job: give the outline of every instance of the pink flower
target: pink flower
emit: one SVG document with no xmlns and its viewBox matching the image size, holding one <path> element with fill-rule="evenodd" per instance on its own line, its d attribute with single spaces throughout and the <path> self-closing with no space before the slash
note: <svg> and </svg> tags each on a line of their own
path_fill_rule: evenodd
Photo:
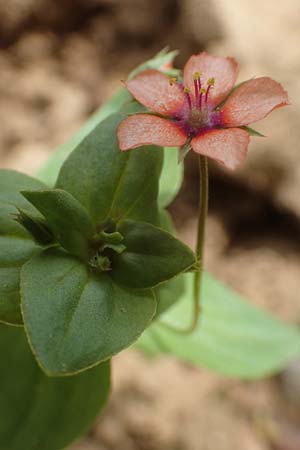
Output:
<svg viewBox="0 0 300 450">
<path fill-rule="evenodd" d="M 236 61 L 232 58 L 215 57 L 204 52 L 197 55 L 191 56 L 184 68 L 182 84 L 157 70 L 150 69 L 142 72 L 126 83 L 126 87 L 133 96 L 153 113 L 149 114 L 145 113 L 132 115 L 121 122 L 117 131 L 120 149 L 124 151 L 144 145 L 172 146 L 181 147 L 189 144 L 196 153 L 204 155 L 223 163 L 226 167 L 234 169 L 246 159 L 249 141 L 249 132 L 242 127 L 262 119 L 274 109 L 289 104 L 287 94 L 279 83 L 267 77 L 256 78 L 245 82 L 232 91 L 236 81 L 239 69 Z"/>
</svg>

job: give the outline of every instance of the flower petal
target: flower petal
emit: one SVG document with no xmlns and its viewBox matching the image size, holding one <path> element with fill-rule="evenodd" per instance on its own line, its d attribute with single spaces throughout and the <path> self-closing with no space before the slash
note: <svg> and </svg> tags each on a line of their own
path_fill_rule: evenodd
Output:
<svg viewBox="0 0 300 450">
<path fill-rule="evenodd" d="M 247 125 L 262 119 L 274 109 L 289 104 L 287 93 L 280 84 L 268 77 L 262 77 L 260 78 L 250 80 L 244 83 L 233 92 L 229 97 L 221 110 L 222 116 L 222 122 L 224 126 L 231 127 Z"/>
<path fill-rule="evenodd" d="M 218 105 L 224 100 L 235 84 L 239 70 L 238 64 L 234 58 L 227 57 L 227 58 L 213 56 L 206 53 L 206 52 L 199 53 L 201 54 L 191 56 L 185 66 L 183 75 L 184 85 L 194 92 L 194 73 L 199 72 L 200 74 L 201 84 L 203 88 L 207 88 L 207 81 L 211 78 L 215 78 L 215 84 L 210 90 L 209 98 L 216 107 Z"/>
<path fill-rule="evenodd" d="M 237 128 L 231 128 L 229 129 L 222 129 L 209 131 L 192 139 L 191 144 L 192 147 L 195 152 L 209 157 L 223 164 L 230 169 L 234 169 L 245 161 L 247 154 L 249 139 L 249 134 L 247 131 Z"/>
<path fill-rule="evenodd" d="M 149 145 L 151 144 L 161 146 L 181 146 L 186 142 L 187 137 L 183 130 L 169 120 L 149 114 L 138 114 L 130 116 L 121 122 L 118 128 L 117 133 L 120 149 L 123 151 L 145 145 Z"/>
<path fill-rule="evenodd" d="M 126 82 L 125 85 L 131 94 L 142 104 L 153 111 L 163 115 L 171 115 L 182 107 L 184 100 L 184 93 L 177 83 L 170 84 L 170 78 L 166 75 L 155 69 L 150 69 L 142 72 L 132 79 Z"/>
</svg>

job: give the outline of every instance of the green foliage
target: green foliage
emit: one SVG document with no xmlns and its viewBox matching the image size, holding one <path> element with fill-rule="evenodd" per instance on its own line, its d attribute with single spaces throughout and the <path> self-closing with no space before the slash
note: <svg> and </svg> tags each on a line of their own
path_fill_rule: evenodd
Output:
<svg viewBox="0 0 300 450">
<path fill-rule="evenodd" d="M 72 377 L 56 378 L 47 377 L 38 367 L 29 349 L 23 330 L 16 328 L 0 325 L 0 382 L 1 386 L 0 397 L 0 450 L 59 450 L 63 448 L 88 429 L 96 416 L 106 403 L 110 387 L 110 373 L 109 362 L 104 363 L 89 371 Z"/>
<path fill-rule="evenodd" d="M 103 121 L 83 140 L 65 162 L 59 174 L 57 185 L 54 189 L 47 189 L 38 181 L 18 183 L 20 174 L 16 174 L 16 183 L 7 186 L 3 181 L 3 190 L 8 199 L 13 196 L 18 208 L 18 222 L 10 218 L 10 209 L 2 221 L 7 234 L 2 247 L 2 291 L 6 292 L 5 303 L 1 301 L 3 321 L 14 318 L 16 323 L 21 323 L 19 304 L 19 273 L 21 267 L 21 307 L 25 330 L 33 352 L 41 368 L 49 375 L 74 374 L 100 363 L 133 343 L 151 322 L 156 312 L 157 303 L 151 288 L 174 277 L 192 266 L 194 262 L 193 252 L 169 233 L 149 223 L 160 224 L 160 214 L 157 203 L 159 178 L 162 162 L 162 150 L 155 147 L 141 148 L 131 152 L 123 153 L 119 151 L 116 139 L 116 128 L 125 115 L 118 113 Z M 47 231 L 57 240 L 43 250 L 32 241 L 40 238 L 40 231 Z M 15 185 L 23 193 L 9 191 Z M 8 300 L 11 310 L 7 311 Z M 12 292 L 15 297 L 11 302 Z M 31 241 L 28 229 L 32 235 Z"/>
<path fill-rule="evenodd" d="M 150 224 L 132 221 L 127 220 L 119 223 L 117 230 L 125 237 L 123 243 L 126 249 L 123 253 L 115 255 L 112 262 L 113 267 L 112 276 L 116 281 L 126 286 L 133 288 L 146 288 L 153 287 L 172 278 L 180 273 L 185 271 L 191 268 L 195 262 L 194 254 L 191 250 L 171 234 Z"/>
<path fill-rule="evenodd" d="M 44 217 L 40 217 L 35 214 L 33 214 L 18 207 L 18 213 L 16 217 L 16 221 L 26 230 L 27 230 L 35 242 L 39 245 L 46 246 L 54 244 L 56 240 L 52 232 L 47 225 L 46 221 Z"/>
<path fill-rule="evenodd" d="M 162 170 L 159 183 L 159 194 L 158 201 L 161 208 L 167 207 L 174 200 L 180 189 L 183 181 L 184 169 L 183 163 L 178 161 L 178 149 L 174 148 L 164 148 L 164 157 Z"/>
<path fill-rule="evenodd" d="M 92 366 L 110 357 L 128 346 L 138 337 L 151 321 L 156 311 L 156 302 L 151 290 L 141 291 L 125 289 L 114 283 L 110 277 L 104 273 L 95 275 L 91 272 L 77 259 L 61 251 L 54 249 L 49 249 L 33 258 L 23 267 L 21 281 L 22 305 L 25 327 L 33 352 L 45 372 L 50 375 L 72 374 Z"/>
<path fill-rule="evenodd" d="M 117 141 L 116 132 L 118 124 L 127 116 L 120 114 L 115 114 L 99 124 L 80 144 L 63 165 L 55 187 L 68 191 L 86 208 L 95 224 L 104 222 L 111 217 L 116 219 L 129 218 L 155 223 L 159 223 L 157 203 L 158 180 L 161 169 L 163 155 L 161 149 L 152 146 L 141 148 L 128 152 L 120 152 Z"/>
<path fill-rule="evenodd" d="M 195 332 L 191 334 L 177 333 L 169 329 L 161 323 L 154 323 L 143 335 L 137 343 L 137 347 L 152 355 L 158 355 L 164 353 L 171 354 L 196 366 L 206 367 L 218 373 L 233 377 L 249 379 L 259 378 L 274 373 L 286 366 L 290 360 L 299 355 L 300 340 L 298 330 L 294 327 L 283 323 L 270 315 L 247 303 L 225 286 L 217 281 L 210 275 L 204 273 L 203 282 L 203 308 L 199 323 Z M 191 305 L 193 282 L 192 273 L 185 276 L 185 291 L 176 305 L 162 316 L 163 322 L 181 329 L 189 325 L 191 318 Z M 167 283 L 164 288 L 168 288 Z"/>
<path fill-rule="evenodd" d="M 157 307 L 156 314 L 154 319 L 159 317 L 161 315 L 167 310 L 175 303 L 180 300 L 185 291 L 185 285 L 183 276 L 178 276 L 167 282 L 160 285 L 154 289 L 156 299 L 157 303 Z"/>
<path fill-rule="evenodd" d="M 44 186 L 42 183 L 28 176 L 12 170 L 2 170 L 0 172 L 0 322 L 16 325 L 22 324 L 22 320 L 19 305 L 20 301 L 19 290 L 19 285 L 20 267 L 33 255 L 40 249 L 32 240 L 28 233 L 15 219 L 18 213 L 18 208 L 22 208 L 34 213 L 33 207 L 22 197 L 19 191 L 23 189 L 39 189 Z"/>
<path fill-rule="evenodd" d="M 66 250 L 82 259 L 88 257 L 88 238 L 90 238 L 95 230 L 86 210 L 71 194 L 60 189 L 47 189 L 35 191 L 22 191 L 22 195 L 35 206 L 38 211 L 45 217 L 47 224 L 54 234 L 58 241 Z"/>
<path fill-rule="evenodd" d="M 250 135 L 251 136 L 261 137 L 265 137 L 265 136 L 256 130 L 247 126 L 244 126 L 240 127 L 240 128 L 248 132 Z"/>
</svg>

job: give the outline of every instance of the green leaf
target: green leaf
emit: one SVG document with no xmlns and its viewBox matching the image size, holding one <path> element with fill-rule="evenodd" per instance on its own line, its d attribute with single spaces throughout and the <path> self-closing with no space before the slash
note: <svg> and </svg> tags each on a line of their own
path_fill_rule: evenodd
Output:
<svg viewBox="0 0 300 450">
<path fill-rule="evenodd" d="M 69 193 L 60 189 L 48 189 L 50 190 L 28 191 L 22 191 L 22 195 L 29 201 L 42 213 L 51 229 L 62 246 L 71 253 L 83 259 L 88 257 L 88 240 L 94 232 L 94 228 L 92 223 L 85 208 Z"/>
<path fill-rule="evenodd" d="M 87 430 L 107 401 L 110 387 L 110 375 L 109 362 L 104 363 L 95 368 L 84 373 L 73 377 L 55 378 L 47 377 L 38 367 L 28 346 L 23 330 L 16 328 L 0 325 L 0 382 L 1 386 L 0 401 L 0 449 L 5 450 L 59 450 L 63 448 Z"/>
<path fill-rule="evenodd" d="M 23 189 L 37 189 L 45 186 L 42 183 L 28 176 L 12 170 L 2 170 L 0 172 L 0 322 L 16 325 L 22 324 L 21 312 L 20 311 L 19 281 L 20 267 L 33 255 L 41 249 L 32 240 L 27 231 L 13 219 L 18 212 L 17 208 L 23 208 L 29 211 L 36 211 L 28 201 L 23 198 L 19 191 Z"/>
<path fill-rule="evenodd" d="M 274 318 L 269 314 L 245 302 L 237 295 L 209 275 L 204 273 L 203 284 L 203 309 L 199 324 L 195 332 L 189 335 L 174 332 L 159 323 L 153 324 L 143 335 L 137 343 L 138 347 L 153 355 L 164 353 L 172 354 L 185 361 L 201 367 L 207 367 L 218 373 L 238 378 L 253 379 L 263 377 L 278 371 L 299 354 L 300 343 L 298 330 Z M 184 275 L 186 284 L 185 293 L 177 304 L 163 316 L 163 322 L 170 324 L 181 329 L 189 325 L 191 318 L 193 275 Z"/>
<path fill-rule="evenodd" d="M 14 237 L 0 236 L 0 322 L 13 325 L 21 325 L 23 324 L 20 308 L 20 295 L 19 291 L 20 281 L 20 269 L 24 263 L 39 250 L 31 240 Z"/>
<path fill-rule="evenodd" d="M 145 70 L 149 69 L 153 69 L 162 70 L 165 66 L 172 65 L 174 58 L 178 55 L 178 51 L 176 50 L 169 52 L 167 48 L 164 48 L 151 59 L 140 65 L 130 73 L 128 78 L 130 79 L 134 77 L 139 73 Z M 177 74 L 179 71 L 175 69 L 171 68 L 167 72 L 171 74 Z"/>
<path fill-rule="evenodd" d="M 109 101 L 104 104 L 92 115 L 72 138 L 57 149 L 49 158 L 37 173 L 38 178 L 46 183 L 50 186 L 54 186 L 56 182 L 58 174 L 65 160 L 78 145 L 94 130 L 96 126 L 109 116 L 114 113 L 120 110 L 124 105 L 132 100 L 132 96 L 125 88 L 121 88 L 116 93 Z"/>
<path fill-rule="evenodd" d="M 159 216 L 157 206 L 158 180 L 161 169 L 163 153 L 161 149 L 153 146 L 143 147 L 127 152 L 121 152 L 118 147 L 116 131 L 119 124 L 126 116 L 122 114 L 115 114 L 104 121 L 94 129 L 69 157 L 61 169 L 56 186 L 69 192 L 87 209 L 92 219 L 96 225 L 110 218 L 118 220 L 122 218 L 130 218 L 148 222 L 159 223 Z"/>
<path fill-rule="evenodd" d="M 127 249 L 120 254 L 113 255 L 111 277 L 123 285 L 133 288 L 150 288 L 162 283 L 191 268 L 195 262 L 195 258 L 193 252 L 185 245 L 171 234 L 150 224 L 127 220 L 120 223 L 117 229 L 125 239 L 122 242 Z"/>
<path fill-rule="evenodd" d="M 178 163 L 178 149 L 174 147 L 170 148 L 164 148 L 164 157 L 162 170 L 160 178 L 159 189 L 159 197 L 158 199 L 160 207 L 164 208 L 168 206 L 174 200 L 180 189 L 183 181 L 184 167 L 183 163 Z"/>
<path fill-rule="evenodd" d="M 120 88 L 112 98 L 101 106 L 70 140 L 58 148 L 39 171 L 37 174 L 38 178 L 45 182 L 50 186 L 54 186 L 60 169 L 63 163 L 67 157 L 80 143 L 85 138 L 91 133 L 98 124 L 112 114 L 117 112 L 127 104 L 132 101 L 132 95 L 124 88 Z M 139 66 L 131 72 L 130 77 L 132 77 L 147 68 L 162 69 L 162 67 L 172 62 L 178 51 L 168 52 L 164 49 L 153 58 Z"/>
<path fill-rule="evenodd" d="M 46 373 L 52 375 L 73 374 L 93 366 L 117 353 L 131 344 L 141 334 L 151 321 L 156 311 L 156 301 L 151 291 L 132 291 L 121 287 L 114 283 L 107 274 L 94 275 L 76 259 L 58 250 L 50 249 L 31 259 L 22 269 L 21 284 L 22 308 L 25 327 L 32 349 L 40 365 Z"/>
<path fill-rule="evenodd" d="M 33 214 L 18 207 L 18 214 L 16 220 L 19 224 L 27 230 L 33 239 L 38 245 L 47 246 L 55 244 L 57 242 L 52 232 L 49 228 L 44 217 L 39 217 L 35 214 Z"/>
<path fill-rule="evenodd" d="M 251 135 L 249 136 L 264 137 L 266 136 L 262 134 L 256 130 L 247 126 L 241 126 L 243 127 L 238 127 L 246 131 Z"/>
<path fill-rule="evenodd" d="M 175 303 L 179 300 L 184 293 L 185 285 L 184 281 L 184 277 L 181 275 L 159 286 L 154 289 L 155 294 L 157 303 L 157 307 L 156 314 L 154 320 L 164 313 L 167 310 Z"/>
</svg>

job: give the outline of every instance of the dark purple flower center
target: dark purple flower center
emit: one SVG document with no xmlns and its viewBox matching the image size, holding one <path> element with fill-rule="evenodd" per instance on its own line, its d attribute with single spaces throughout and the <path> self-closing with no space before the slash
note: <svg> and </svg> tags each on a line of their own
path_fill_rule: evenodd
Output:
<svg viewBox="0 0 300 450">
<path fill-rule="evenodd" d="M 188 135 L 192 137 L 200 134 L 210 129 L 219 127 L 221 124 L 221 116 L 219 111 L 215 109 L 215 105 L 210 100 L 210 92 L 213 87 L 215 82 L 214 77 L 208 80 L 206 88 L 203 87 L 201 81 L 200 74 L 196 72 L 194 75 L 194 93 L 191 92 L 189 88 L 187 88 L 182 85 L 181 86 L 184 91 L 185 97 L 182 107 L 174 114 L 173 119 L 185 132 Z M 175 83 L 175 79 L 171 79 L 171 83 Z"/>
</svg>

